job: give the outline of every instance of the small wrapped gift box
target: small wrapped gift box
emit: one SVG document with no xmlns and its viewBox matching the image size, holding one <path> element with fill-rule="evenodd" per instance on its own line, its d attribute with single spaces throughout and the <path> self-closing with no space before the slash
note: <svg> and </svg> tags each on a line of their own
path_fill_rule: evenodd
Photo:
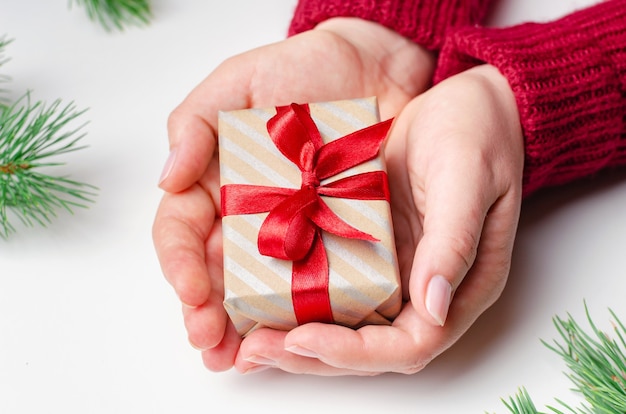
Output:
<svg viewBox="0 0 626 414">
<path fill-rule="evenodd" d="M 238 332 L 243 336 L 260 327 L 288 330 L 308 322 L 334 323 L 355 328 L 369 324 L 389 324 L 401 308 L 401 288 L 390 212 L 388 187 L 382 148 L 391 121 L 380 122 L 376 98 L 360 99 L 225 112 L 219 113 L 219 143 L 224 269 L 224 305 Z"/>
</svg>

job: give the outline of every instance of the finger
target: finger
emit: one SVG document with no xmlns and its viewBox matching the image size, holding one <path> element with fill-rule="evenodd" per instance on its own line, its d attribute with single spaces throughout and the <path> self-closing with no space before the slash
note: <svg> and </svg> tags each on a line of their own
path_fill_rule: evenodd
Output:
<svg viewBox="0 0 626 414">
<path fill-rule="evenodd" d="M 286 351 L 312 359 L 317 359 L 341 374 L 348 373 L 362 375 L 374 375 L 387 372 L 406 373 L 413 373 L 419 371 L 425 364 L 424 360 L 416 352 L 416 343 L 410 332 L 391 326 L 366 326 L 357 330 L 331 325 L 322 325 L 318 326 L 304 326 L 290 335 L 285 342 Z"/>
<path fill-rule="evenodd" d="M 274 330 L 265 328 L 257 330 L 243 340 L 235 364 L 236 369 L 243 373 L 252 373 L 264 368 L 276 368 L 286 372 L 297 374 L 309 374 L 325 376 L 355 375 L 368 376 L 376 374 L 359 370 L 347 369 L 330 365 L 320 358 L 299 355 L 285 349 L 285 339 L 288 334 L 287 332 Z M 332 325 L 324 325 L 318 324 L 331 330 L 340 327 Z M 310 324 L 306 326 L 319 325 L 317 324 Z"/>
<path fill-rule="evenodd" d="M 192 90 L 182 103 L 175 108 L 168 118 L 168 132 L 170 153 L 163 169 L 159 184 L 165 191 L 174 192 L 183 190 L 199 179 L 209 163 L 217 145 L 217 119 L 219 111 L 244 108 L 248 106 L 250 92 L 247 88 L 251 74 L 250 69 L 251 65 L 236 65 L 240 57 L 234 57 L 224 62 L 204 80 Z"/>
<path fill-rule="evenodd" d="M 206 192 L 196 185 L 185 191 L 175 194 L 165 193 L 158 208 L 152 231 L 155 248 L 164 276 L 174 288 L 181 301 L 191 307 L 199 306 L 208 301 L 211 290 L 211 284 L 206 262 L 205 242 L 213 226 L 215 219 L 215 208 L 213 202 Z"/>
<path fill-rule="evenodd" d="M 202 359 L 206 368 L 213 372 L 225 371 L 233 367 L 241 342 L 241 338 L 231 323 L 227 323 L 226 330 L 220 343 L 210 349 L 202 351 Z"/>
<path fill-rule="evenodd" d="M 170 116 L 168 123 L 170 142 L 170 151 L 159 180 L 159 186 L 167 192 L 178 192 L 188 187 L 198 180 L 206 169 L 216 148 L 216 133 L 214 127 L 198 114 L 191 112 L 185 112 L 185 107 L 178 107 Z"/>
<path fill-rule="evenodd" d="M 188 333 L 188 340 L 193 347 L 200 350 L 208 350 L 216 347 L 223 339 L 228 321 L 228 317 L 222 304 L 223 298 L 223 293 L 212 290 L 208 302 L 199 306 L 191 307 L 183 305 L 183 314 L 185 327 Z"/>
<path fill-rule="evenodd" d="M 336 325 L 319 324 L 313 323 L 301 326 L 287 333 L 265 329 L 256 332 L 243 342 L 236 365 L 240 371 L 250 370 L 254 372 L 259 366 L 268 366 L 294 373 L 304 373 L 329 376 L 347 375 L 370 376 L 388 372 L 412 374 L 421 370 L 435 357 L 446 349 L 468 328 L 454 321 L 443 328 L 438 327 L 424 321 L 411 306 L 407 304 L 391 326 L 369 325 L 356 330 Z M 453 315 L 463 311 L 460 308 L 451 310 Z"/>
</svg>

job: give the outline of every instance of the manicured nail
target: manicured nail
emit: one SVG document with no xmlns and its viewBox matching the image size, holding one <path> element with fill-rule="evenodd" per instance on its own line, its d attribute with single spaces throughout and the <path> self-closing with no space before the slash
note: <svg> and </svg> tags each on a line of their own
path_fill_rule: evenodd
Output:
<svg viewBox="0 0 626 414">
<path fill-rule="evenodd" d="M 285 348 L 285 350 L 294 354 L 310 358 L 319 358 L 319 355 L 310 349 L 304 348 L 298 345 L 295 345 Z"/>
<path fill-rule="evenodd" d="M 256 373 L 267 370 L 268 369 L 273 367 L 266 365 L 256 365 L 258 366 L 254 366 L 245 371 L 244 374 L 251 374 Z"/>
<path fill-rule="evenodd" d="M 440 326 L 444 325 L 448 312 L 450 304 L 452 291 L 452 287 L 448 281 L 441 275 L 434 275 L 430 281 L 427 290 L 425 304 L 428 311 L 435 320 Z"/>
<path fill-rule="evenodd" d="M 159 184 L 166 180 L 170 173 L 173 167 L 176 156 L 176 151 L 174 148 L 169 154 L 163 169 L 159 180 Z"/>
<path fill-rule="evenodd" d="M 258 355 L 252 355 L 244 359 L 248 362 L 250 362 L 259 365 L 270 367 L 277 366 L 277 362 L 271 359 Z"/>
<path fill-rule="evenodd" d="M 206 347 L 201 347 L 197 345 L 190 340 L 188 340 L 188 341 L 192 348 L 193 348 L 198 351 L 204 351 L 210 349 Z"/>
</svg>

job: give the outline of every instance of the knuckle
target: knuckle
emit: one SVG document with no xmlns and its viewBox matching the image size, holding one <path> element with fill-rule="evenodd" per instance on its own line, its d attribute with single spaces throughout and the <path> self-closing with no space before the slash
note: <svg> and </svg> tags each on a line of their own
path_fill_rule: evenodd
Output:
<svg viewBox="0 0 626 414">
<path fill-rule="evenodd" d="M 470 231 L 462 231 L 461 233 L 454 236 L 450 236 L 447 241 L 448 247 L 454 256 L 463 263 L 465 270 L 470 269 L 477 255 L 479 240 L 479 238 Z"/>
</svg>

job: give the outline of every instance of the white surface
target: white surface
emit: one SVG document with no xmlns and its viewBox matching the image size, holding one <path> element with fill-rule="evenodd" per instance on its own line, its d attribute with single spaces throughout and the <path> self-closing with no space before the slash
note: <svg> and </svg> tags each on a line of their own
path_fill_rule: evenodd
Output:
<svg viewBox="0 0 626 414">
<path fill-rule="evenodd" d="M 150 228 L 160 195 L 156 183 L 167 154 L 165 124 L 169 112 L 213 68 L 227 56 L 284 37 L 295 0 L 236 1 L 154 0 L 154 21 L 148 28 L 108 34 L 85 18 L 82 8 L 67 9 L 67 1 L 0 0 L 0 31 L 15 39 L 6 52 L 12 59 L 0 71 L 12 77 L 10 98 L 16 98 L 30 88 L 34 99 L 74 101 L 80 108 L 89 107 L 86 143 L 91 147 L 67 158 L 69 175 L 100 187 L 100 194 L 91 209 L 60 215 L 49 228 L 20 229 L 8 242 L 0 241 L 0 413 L 153 413 L 216 412 L 221 408 L 236 413 L 390 412 L 459 413 L 508 412 L 498 399 L 514 394 L 518 386 L 526 386 L 540 407 L 558 397 L 575 402 L 561 360 L 539 342 L 557 337 L 550 318 L 570 312 L 582 322 L 584 298 L 600 326 L 608 326 L 609 306 L 626 319 L 626 257 L 623 252 L 626 241 L 626 173 L 582 183 L 538 196 L 525 204 L 509 285 L 500 301 L 478 321 L 474 328 L 453 348 L 416 376 L 388 375 L 371 378 L 324 378 L 289 375 L 271 371 L 243 377 L 235 372 L 213 373 L 204 370 L 198 353 L 188 345 L 176 296 L 162 277 L 153 249 Z M 504 0 L 494 13 L 492 24 L 551 19 L 592 1 Z"/>
</svg>

